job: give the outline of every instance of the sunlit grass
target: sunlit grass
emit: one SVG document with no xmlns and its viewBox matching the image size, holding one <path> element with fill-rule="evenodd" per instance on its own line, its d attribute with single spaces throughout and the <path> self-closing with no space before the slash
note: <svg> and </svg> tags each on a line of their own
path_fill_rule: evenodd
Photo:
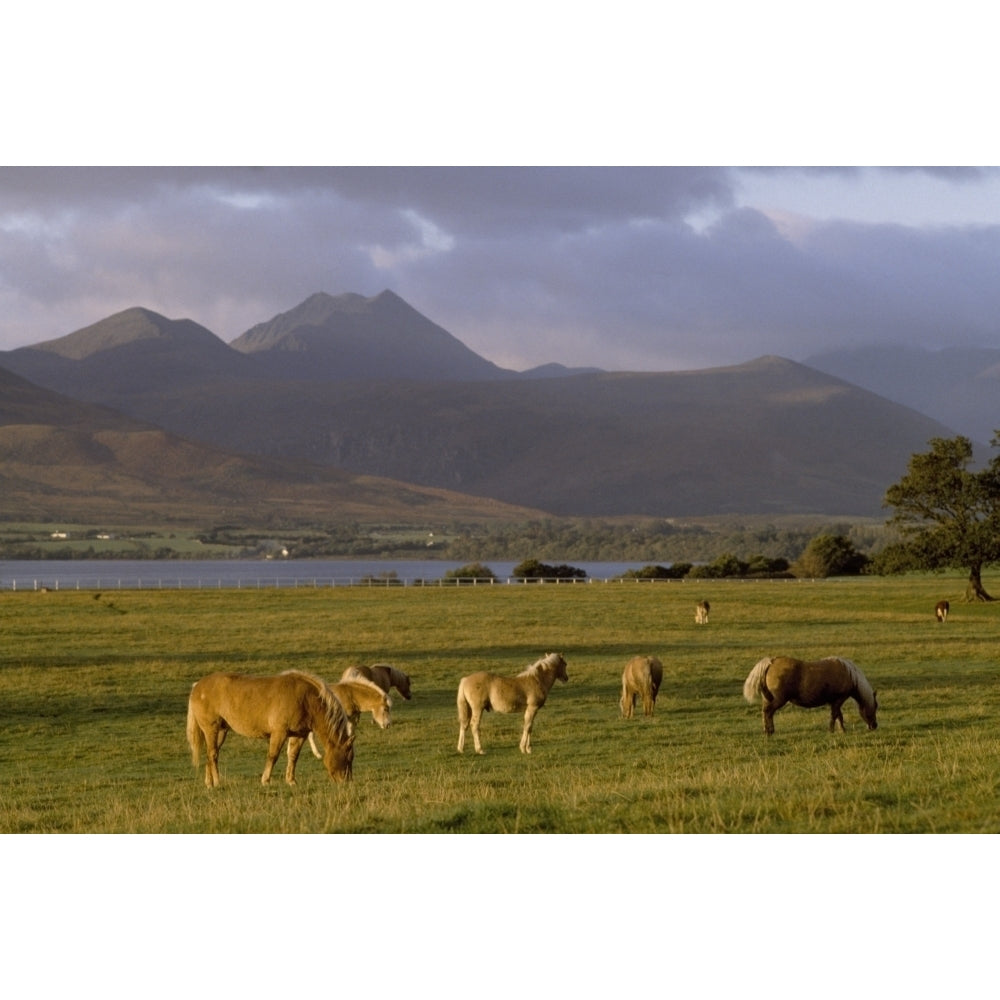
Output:
<svg viewBox="0 0 1000 1000">
<path fill-rule="evenodd" d="M 0 830 L 5 832 L 582 833 L 996 832 L 1000 827 L 1000 666 L 1000 609 L 961 603 L 962 580 L 929 576 L 886 580 L 678 583 L 250 591 L 138 591 L 5 594 L 0 600 Z M 307 751 L 300 760 L 296 787 L 285 786 L 281 764 L 270 787 L 260 785 L 265 744 L 231 736 L 221 753 L 222 788 L 209 791 L 192 765 L 184 733 L 187 694 L 194 680 L 217 669 L 260 674 L 298 667 L 334 680 L 352 662 L 393 662 L 413 678 L 414 700 L 394 699 L 394 726 L 383 732 L 361 719 L 353 784 L 337 787 Z M 742 680 L 760 656 L 779 653 L 803 656 L 848 655 L 860 665 L 880 693 L 879 730 L 867 732 L 850 701 L 845 707 L 847 733 L 828 733 L 828 711 L 787 708 L 777 714 L 775 737 L 764 738 L 759 708 L 742 701 Z M 556 684 L 535 723 L 532 756 L 519 754 L 520 718 L 490 713 L 483 722 L 484 756 L 458 755 L 455 693 L 459 677 L 478 668 L 514 673 L 550 650 L 565 654 L 571 681 Z M 655 653 L 664 663 L 664 681 L 653 719 L 620 720 L 617 706 L 621 669 L 635 653 Z M 707 596 L 713 607 L 708 627 L 694 625 L 694 604 Z M 943 596 L 952 601 L 952 615 L 945 626 L 933 620 L 933 604 Z"/>
</svg>

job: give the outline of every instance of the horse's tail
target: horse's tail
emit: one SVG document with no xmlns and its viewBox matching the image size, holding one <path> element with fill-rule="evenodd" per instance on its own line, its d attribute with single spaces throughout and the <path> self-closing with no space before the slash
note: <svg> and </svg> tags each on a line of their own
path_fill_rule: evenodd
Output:
<svg viewBox="0 0 1000 1000">
<path fill-rule="evenodd" d="M 468 726 L 471 720 L 471 706 L 468 698 L 465 692 L 465 686 L 466 680 L 464 677 L 460 682 L 457 695 L 457 709 L 459 722 L 461 726 Z"/>
<path fill-rule="evenodd" d="M 187 716 L 186 729 L 187 740 L 191 749 L 192 755 L 193 766 L 197 768 L 200 763 L 200 749 L 203 738 L 203 735 L 195 719 L 193 703 L 189 697 L 189 703 Z"/>
<path fill-rule="evenodd" d="M 766 672 L 772 661 L 773 657 L 765 657 L 756 663 L 744 682 L 743 691 L 744 698 L 749 702 L 755 701 L 757 697 L 763 697 L 767 700 L 772 700 L 772 696 L 765 683 Z"/>
</svg>

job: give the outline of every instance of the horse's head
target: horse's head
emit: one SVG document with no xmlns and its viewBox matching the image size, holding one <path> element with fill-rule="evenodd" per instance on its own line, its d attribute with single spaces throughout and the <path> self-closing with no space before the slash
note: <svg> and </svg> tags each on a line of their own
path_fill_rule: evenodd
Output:
<svg viewBox="0 0 1000 1000">
<path fill-rule="evenodd" d="M 373 710 L 372 714 L 373 722 L 383 729 L 387 728 L 391 723 L 391 699 L 385 695 L 378 706 Z"/>
<path fill-rule="evenodd" d="M 877 722 L 876 715 L 878 706 L 876 694 L 873 690 L 870 706 L 859 701 L 859 711 L 862 718 L 868 726 L 869 730 L 873 730 L 877 729 Z"/>
<path fill-rule="evenodd" d="M 352 734 L 345 742 L 339 743 L 331 740 L 327 744 L 323 758 L 324 765 L 333 780 L 339 782 L 351 781 L 352 775 L 354 752 L 354 735 Z"/>
<path fill-rule="evenodd" d="M 549 654 L 555 657 L 556 673 L 555 674 L 556 678 L 563 682 L 568 682 L 567 663 L 561 654 Z"/>
</svg>

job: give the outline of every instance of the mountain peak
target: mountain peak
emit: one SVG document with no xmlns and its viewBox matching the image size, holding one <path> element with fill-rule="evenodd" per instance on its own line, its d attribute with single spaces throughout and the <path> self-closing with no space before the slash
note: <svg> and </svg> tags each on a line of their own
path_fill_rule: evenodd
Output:
<svg viewBox="0 0 1000 1000">
<path fill-rule="evenodd" d="M 81 361 L 96 354 L 122 347 L 141 341 L 162 340 L 184 343 L 214 341 L 221 343 L 209 330 L 190 320 L 171 320 L 151 310 L 140 307 L 131 307 L 67 335 L 36 345 L 35 350 L 48 352 L 70 360 Z"/>
<path fill-rule="evenodd" d="M 335 296 L 321 292 L 310 296 L 294 308 L 248 330 L 229 345 L 241 353 L 258 355 L 279 377 L 315 381 L 337 381 L 363 379 L 480 380 L 512 375 L 476 354 L 440 326 L 432 322 L 389 289 L 370 298 L 351 292 Z"/>
</svg>

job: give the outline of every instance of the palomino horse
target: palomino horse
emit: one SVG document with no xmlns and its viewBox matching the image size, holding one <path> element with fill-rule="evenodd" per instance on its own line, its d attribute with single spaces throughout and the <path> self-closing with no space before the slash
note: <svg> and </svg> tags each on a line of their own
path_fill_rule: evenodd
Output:
<svg viewBox="0 0 1000 1000">
<path fill-rule="evenodd" d="M 620 700 L 621 712 L 624 718 L 632 718 L 637 698 L 641 698 L 644 716 L 653 716 L 656 697 L 662 681 L 662 663 L 654 656 L 635 656 L 628 661 L 622 675 L 622 692 Z"/>
<path fill-rule="evenodd" d="M 946 621 L 950 610 L 950 603 L 946 600 L 942 600 L 937 603 L 935 607 L 935 613 L 937 621 L 942 623 Z"/>
<path fill-rule="evenodd" d="M 488 672 L 479 672 L 462 678 L 458 687 L 457 704 L 460 729 L 458 741 L 458 752 L 464 752 L 466 730 L 471 726 L 476 754 L 483 754 L 480 736 L 480 723 L 483 712 L 493 710 L 503 713 L 525 712 L 520 747 L 522 753 L 531 753 L 530 738 L 534 717 L 545 702 L 548 693 L 556 679 L 568 682 L 565 659 L 559 653 L 549 653 L 514 677 L 499 676 Z"/>
<path fill-rule="evenodd" d="M 788 702 L 806 708 L 831 705 L 830 732 L 834 731 L 838 721 L 843 732 L 844 724 L 841 708 L 846 698 L 852 698 L 857 702 L 860 714 L 870 730 L 877 729 L 876 711 L 878 706 L 875 692 L 860 668 L 850 660 L 842 657 L 831 657 L 812 662 L 806 662 L 786 656 L 762 658 L 753 668 L 744 683 L 743 694 L 747 701 L 752 702 L 759 696 L 763 699 L 763 717 L 765 733 L 770 735 L 774 733 L 773 715 Z"/>
<path fill-rule="evenodd" d="M 295 785 L 295 765 L 304 739 L 315 729 L 326 747 L 322 760 L 330 776 L 337 781 L 351 780 L 354 754 L 354 739 L 346 714 L 330 687 L 317 677 L 298 671 L 289 671 L 276 676 L 256 677 L 222 673 L 211 674 L 195 683 L 190 694 L 187 719 L 187 735 L 195 767 L 199 764 L 200 748 L 204 744 L 207 756 L 205 782 L 208 787 L 219 786 L 218 754 L 230 728 L 243 736 L 268 740 L 268 749 L 262 783 L 267 784 L 285 741 L 289 741 L 286 781 Z"/>
<path fill-rule="evenodd" d="M 363 711 L 370 711 L 374 723 L 384 730 L 391 724 L 391 700 L 386 693 L 374 683 L 359 676 L 356 680 L 328 685 L 347 715 L 352 734 Z M 322 758 L 322 754 L 318 748 L 314 737 L 314 733 L 310 731 L 309 740 L 313 754 L 318 758 Z M 291 754 L 293 743 L 298 737 L 289 737 L 289 751 Z"/>
<path fill-rule="evenodd" d="M 374 683 L 387 693 L 394 687 L 404 699 L 411 700 L 410 679 L 402 670 L 388 664 L 375 664 L 371 666 L 353 666 L 346 669 L 341 677 L 341 681 L 357 680 L 359 676 Z"/>
<path fill-rule="evenodd" d="M 696 605 L 695 624 L 708 624 L 710 605 L 707 600 L 702 600 Z"/>
</svg>

